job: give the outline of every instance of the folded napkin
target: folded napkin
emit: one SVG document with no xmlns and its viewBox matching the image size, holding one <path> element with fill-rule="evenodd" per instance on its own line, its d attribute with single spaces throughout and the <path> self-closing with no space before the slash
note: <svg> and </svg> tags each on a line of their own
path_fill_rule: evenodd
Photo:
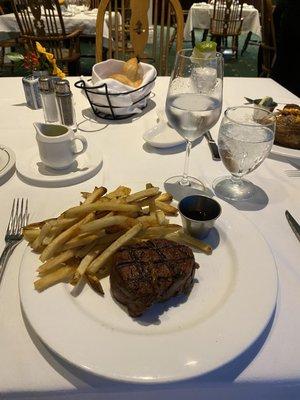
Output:
<svg viewBox="0 0 300 400">
<path fill-rule="evenodd" d="M 115 115 L 124 116 L 136 113 L 140 113 L 147 103 L 147 95 L 149 95 L 154 86 L 157 73 L 155 68 L 151 65 L 140 62 L 139 65 L 141 77 L 143 75 L 143 80 L 139 88 L 136 89 L 111 78 L 107 78 L 112 74 L 121 72 L 124 63 L 123 61 L 111 59 L 94 65 L 92 72 L 92 82 L 86 81 L 86 87 L 92 88 L 106 83 L 110 95 L 109 97 L 112 106 L 121 108 L 114 108 Z M 102 106 L 110 106 L 105 95 L 105 87 L 94 89 L 90 95 L 92 101 L 96 106 L 97 110 L 107 115 L 111 114 L 110 109 Z M 117 96 L 111 95 L 112 94 L 120 94 Z"/>
</svg>

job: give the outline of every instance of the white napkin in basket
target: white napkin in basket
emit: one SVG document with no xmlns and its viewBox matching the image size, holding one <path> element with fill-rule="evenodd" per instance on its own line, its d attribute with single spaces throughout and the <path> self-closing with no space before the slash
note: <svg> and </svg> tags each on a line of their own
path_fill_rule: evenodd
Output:
<svg viewBox="0 0 300 400">
<path fill-rule="evenodd" d="M 115 115 L 122 116 L 129 115 L 135 113 L 140 113 L 146 105 L 147 101 L 146 95 L 150 93 L 154 86 L 155 82 L 154 80 L 157 74 L 156 69 L 151 65 L 140 62 L 139 64 L 143 77 L 143 81 L 141 85 L 141 89 L 137 90 L 114 79 L 106 77 L 112 74 L 121 72 L 124 62 L 119 60 L 113 60 L 111 59 L 94 65 L 92 72 L 92 82 L 86 82 L 86 87 L 94 87 L 106 83 L 110 94 L 131 92 L 130 93 L 116 96 L 110 96 L 111 105 L 115 107 L 123 107 L 121 108 L 114 108 Z M 97 106 L 97 110 L 109 115 L 111 114 L 110 109 L 102 106 L 109 106 L 106 96 L 104 88 L 99 88 L 94 90 L 90 95 L 92 101 Z M 145 87 L 142 87 L 147 84 L 149 84 Z"/>
</svg>

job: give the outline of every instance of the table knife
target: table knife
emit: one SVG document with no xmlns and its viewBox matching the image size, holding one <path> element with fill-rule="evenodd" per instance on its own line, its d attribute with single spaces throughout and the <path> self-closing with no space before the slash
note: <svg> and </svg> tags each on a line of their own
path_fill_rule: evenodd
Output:
<svg viewBox="0 0 300 400">
<path fill-rule="evenodd" d="M 217 145 L 213 139 L 209 131 L 208 131 L 203 135 L 206 137 L 212 156 L 213 160 L 220 160 L 220 157 Z"/>
<path fill-rule="evenodd" d="M 293 231 L 299 241 L 300 241 L 300 226 L 297 222 L 289 212 L 290 211 L 286 210 L 285 213 L 287 220 Z"/>
</svg>

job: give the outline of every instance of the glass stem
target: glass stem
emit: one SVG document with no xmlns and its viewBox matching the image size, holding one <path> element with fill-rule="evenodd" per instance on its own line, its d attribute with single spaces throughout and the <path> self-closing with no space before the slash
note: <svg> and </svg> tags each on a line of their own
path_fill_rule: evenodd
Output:
<svg viewBox="0 0 300 400">
<path fill-rule="evenodd" d="M 238 186 L 243 185 L 243 181 L 242 177 L 238 176 L 231 175 L 231 180 L 233 183 L 234 184 Z"/>
<path fill-rule="evenodd" d="M 181 178 L 180 184 L 183 186 L 189 186 L 190 184 L 188 177 L 189 161 L 191 148 L 192 146 L 192 142 L 188 140 L 187 141 L 186 147 L 185 158 L 184 169 L 182 179 Z"/>
</svg>

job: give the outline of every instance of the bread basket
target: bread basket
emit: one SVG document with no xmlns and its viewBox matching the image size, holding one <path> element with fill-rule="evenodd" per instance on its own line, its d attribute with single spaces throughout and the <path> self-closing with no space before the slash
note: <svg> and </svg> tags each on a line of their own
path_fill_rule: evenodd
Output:
<svg viewBox="0 0 300 400">
<path fill-rule="evenodd" d="M 150 93 L 154 86 L 157 73 L 156 69 L 152 65 L 139 62 L 139 68 L 143 77 L 140 87 L 134 88 L 109 77 L 112 73 L 116 73 L 122 69 L 124 61 L 111 59 L 94 65 L 92 73 L 92 80 L 86 80 L 83 79 L 75 83 L 75 87 L 79 88 L 83 90 L 88 100 L 95 115 L 102 118 L 115 120 L 126 118 L 135 114 L 141 113 L 146 106 Z"/>
</svg>

